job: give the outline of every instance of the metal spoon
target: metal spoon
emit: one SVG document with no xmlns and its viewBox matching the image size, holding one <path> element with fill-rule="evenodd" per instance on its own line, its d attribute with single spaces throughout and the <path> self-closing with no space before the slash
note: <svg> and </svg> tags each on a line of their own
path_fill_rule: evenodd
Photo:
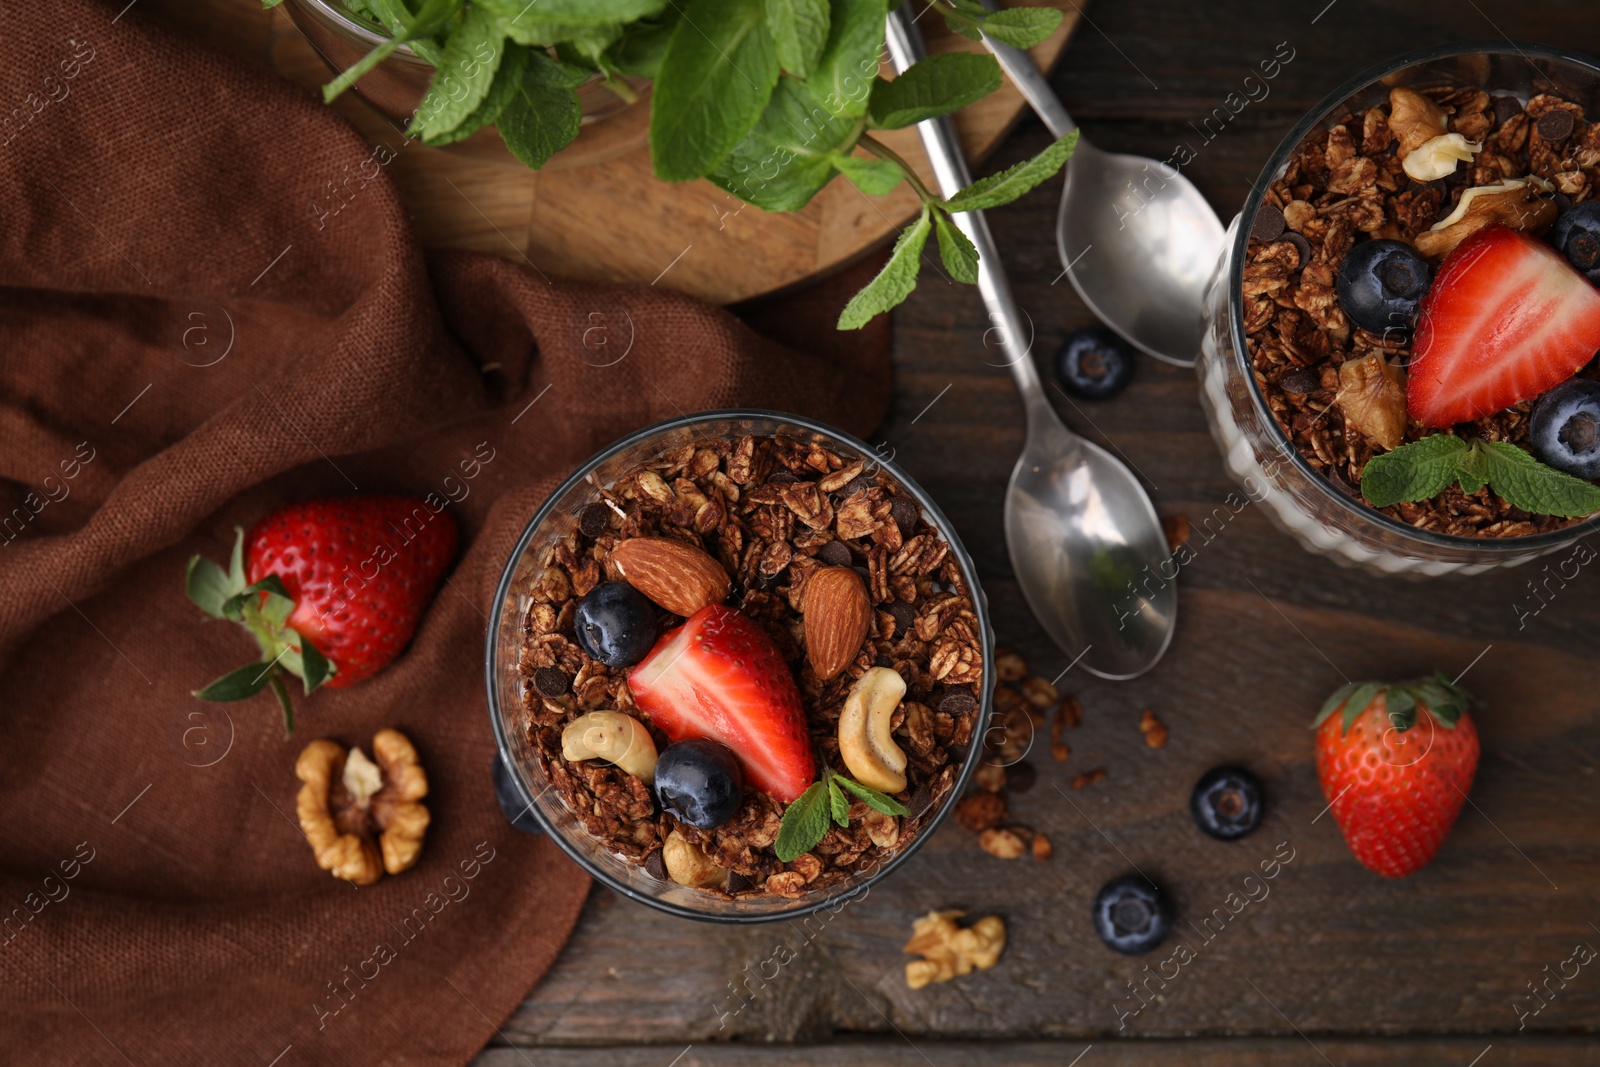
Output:
<svg viewBox="0 0 1600 1067">
<path fill-rule="evenodd" d="M 1057 242 L 1064 269 L 1080 296 L 1096 316 L 1138 348 L 1168 363 L 1192 367 L 1202 344 L 1204 290 L 1222 256 L 1225 227 L 1199 191 L 1175 168 L 1149 158 L 1101 151 L 1080 136 L 1067 170 L 1058 217 Z M 1077 128 L 1039 69 L 1025 52 L 985 36 L 985 44 L 1055 138 Z M 983 0 L 994 10 L 996 0 Z"/>
<path fill-rule="evenodd" d="M 1002 345 L 1025 407 L 1027 444 L 1012 473 L 1005 504 L 1005 535 L 1012 566 L 1029 606 L 1056 644 L 1092 673 L 1115 681 L 1137 677 L 1156 663 L 1170 644 L 1176 616 L 1175 568 L 1157 515 L 1143 488 L 1128 468 L 1100 447 L 1068 431 L 1050 406 L 1030 355 L 1029 333 L 1012 295 L 983 213 L 974 210 L 953 216 L 979 253 L 978 287 Z M 971 182 L 955 132 L 946 118 L 921 121 L 918 128 L 942 193 L 948 197 Z M 901 72 L 926 54 L 920 33 L 903 7 L 889 14 L 887 40 L 892 63 Z"/>
</svg>

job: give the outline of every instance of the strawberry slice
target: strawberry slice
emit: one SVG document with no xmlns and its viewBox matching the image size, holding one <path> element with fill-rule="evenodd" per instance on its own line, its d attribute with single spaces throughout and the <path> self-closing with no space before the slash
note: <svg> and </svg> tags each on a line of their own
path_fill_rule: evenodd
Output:
<svg viewBox="0 0 1600 1067">
<path fill-rule="evenodd" d="M 1600 293 L 1556 251 L 1526 235 L 1495 224 L 1472 235 L 1446 258 L 1421 307 L 1407 389 L 1410 417 L 1428 427 L 1441 428 L 1484 417 L 1541 394 L 1571 377 L 1600 350 Z"/>
<path fill-rule="evenodd" d="M 790 669 L 769 637 L 758 625 L 732 608 L 712 603 L 698 611 L 682 626 L 664 635 L 629 675 L 629 685 L 638 706 L 673 741 L 706 737 L 728 746 L 740 760 L 750 784 L 785 803 L 793 802 L 815 781 L 816 771 L 804 709 Z"/>
</svg>

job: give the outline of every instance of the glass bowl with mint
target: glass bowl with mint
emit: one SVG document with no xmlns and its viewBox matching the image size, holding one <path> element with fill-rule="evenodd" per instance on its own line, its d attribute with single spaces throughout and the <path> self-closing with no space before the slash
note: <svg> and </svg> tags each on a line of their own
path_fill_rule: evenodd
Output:
<svg viewBox="0 0 1600 1067">
<path fill-rule="evenodd" d="M 842 311 L 838 328 L 857 329 L 909 296 L 930 238 L 949 278 L 975 285 L 978 252 L 952 221 L 953 214 L 1007 204 L 1056 174 L 1071 155 L 1077 133 L 1061 138 L 1036 156 L 980 180 L 948 199 L 935 194 L 878 134 L 956 111 L 1000 89 L 1001 69 L 987 52 L 957 51 L 931 55 L 892 79 L 881 74 L 888 3 L 877 0 L 289 0 L 295 20 L 340 72 L 322 90 L 327 102 L 356 87 L 381 109 L 404 117 L 406 134 L 434 146 L 460 142 L 494 128 L 510 154 L 533 169 L 547 165 L 604 106 L 596 95 L 632 102 L 648 96 L 650 156 L 655 176 L 670 183 L 706 179 L 749 204 L 773 212 L 798 211 L 833 180 L 849 181 L 868 196 L 884 196 L 905 182 L 921 200 L 920 212 L 903 229 L 884 268 Z M 988 37 L 1023 49 L 1042 42 L 1061 25 L 1062 13 L 1051 7 L 1013 7 L 991 12 L 978 0 L 928 0 L 926 12 L 972 42 Z"/>
<path fill-rule="evenodd" d="M 1522 562 L 1573 543 L 1595 528 L 1600 500 L 1600 129 L 1588 110 L 1600 86 L 1600 64 L 1548 46 L 1499 44 L 1453 46 L 1404 56 L 1341 87 L 1302 120 L 1274 153 L 1230 231 L 1228 250 L 1207 296 L 1210 327 L 1198 368 L 1210 426 L 1241 489 L 1228 506 L 1257 504 L 1308 547 L 1341 561 L 1399 574 L 1469 573 Z"/>
</svg>

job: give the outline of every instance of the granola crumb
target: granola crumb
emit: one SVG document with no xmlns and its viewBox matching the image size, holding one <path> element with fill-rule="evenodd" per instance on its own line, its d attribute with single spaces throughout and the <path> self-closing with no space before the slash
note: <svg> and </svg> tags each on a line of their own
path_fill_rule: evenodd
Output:
<svg viewBox="0 0 1600 1067">
<path fill-rule="evenodd" d="M 1065 762 L 1072 756 L 1072 750 L 1065 742 L 1051 742 L 1050 749 L 1051 755 L 1056 762 Z"/>
<path fill-rule="evenodd" d="M 1083 789 L 1098 783 L 1108 777 L 1105 768 L 1101 767 L 1075 775 L 1069 784 L 1072 789 Z"/>
<path fill-rule="evenodd" d="M 1037 861 L 1043 861 L 1049 859 L 1054 852 L 1050 840 L 1044 834 L 1040 833 L 1034 836 L 1030 848 L 1032 857 Z"/>
<path fill-rule="evenodd" d="M 1167 742 L 1168 736 L 1168 731 L 1166 727 L 1155 715 L 1151 709 L 1146 708 L 1142 711 L 1139 723 L 1139 728 L 1144 737 L 1146 745 L 1153 749 L 1163 748 Z"/>
<path fill-rule="evenodd" d="M 991 828 L 983 831 L 979 837 L 979 846 L 989 855 L 1002 859 L 1014 859 L 1023 855 L 1027 848 L 1022 838 L 1013 828 Z"/>
<path fill-rule="evenodd" d="M 1180 513 L 1161 517 L 1161 523 L 1171 553 L 1175 552 L 1189 541 L 1191 532 L 1190 521 L 1187 515 Z"/>
</svg>

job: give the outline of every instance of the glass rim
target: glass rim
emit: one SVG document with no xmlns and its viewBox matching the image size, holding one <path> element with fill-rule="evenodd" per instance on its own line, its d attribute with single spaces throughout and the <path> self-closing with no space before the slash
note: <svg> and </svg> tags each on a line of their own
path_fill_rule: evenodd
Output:
<svg viewBox="0 0 1600 1067">
<path fill-rule="evenodd" d="M 371 24 L 359 19 L 337 0 L 290 0 L 291 3 L 297 3 L 333 21 L 350 36 L 354 36 L 373 48 L 392 41 L 392 35 L 377 29 Z M 425 63 L 408 44 L 400 43 L 391 54 L 416 63 Z"/>
<path fill-rule="evenodd" d="M 951 813 L 975 773 L 982 747 L 981 737 L 992 708 L 995 679 L 993 664 L 995 642 L 984 592 L 978 583 L 975 563 L 930 495 L 891 460 L 882 458 L 869 444 L 846 432 L 804 416 L 767 409 L 743 408 L 714 410 L 672 417 L 630 432 L 584 461 L 550 493 L 527 523 L 508 556 L 494 595 L 486 636 L 484 666 L 489 715 L 499 758 L 504 762 L 525 810 L 530 811 L 544 833 L 590 876 L 625 897 L 681 918 L 720 923 L 761 923 L 801 918 L 826 909 L 836 910 L 862 896 L 916 853 Z M 523 781 L 512 754 L 497 690 L 497 637 L 518 564 L 534 537 L 554 512 L 557 502 L 588 478 L 593 471 L 617 454 L 665 433 L 712 421 L 741 419 L 778 421 L 837 440 L 872 459 L 908 491 L 938 528 L 967 580 L 985 657 L 974 736 L 952 789 L 911 842 L 871 870 L 859 886 L 786 909 L 760 914 L 718 914 L 681 905 L 639 891 L 596 865 L 548 820 Z"/>
<path fill-rule="evenodd" d="M 1600 79 L 1600 61 L 1583 53 L 1547 45 L 1506 40 L 1496 42 L 1480 40 L 1412 50 L 1368 68 L 1339 85 L 1308 110 L 1273 151 L 1245 199 L 1230 252 L 1229 287 L 1229 317 L 1232 335 L 1231 356 L 1240 365 L 1257 413 L 1277 448 L 1325 497 L 1352 514 L 1431 547 L 1457 550 L 1472 548 L 1491 554 L 1512 555 L 1558 548 L 1600 528 L 1600 514 L 1554 531 L 1506 538 L 1480 538 L 1419 529 L 1339 491 L 1325 475 L 1313 468 L 1279 425 L 1262 394 L 1245 338 L 1242 283 L 1252 225 L 1270 186 L 1306 136 L 1356 93 L 1391 75 L 1417 65 L 1458 56 L 1485 55 L 1536 57 L 1582 68 Z"/>
</svg>

